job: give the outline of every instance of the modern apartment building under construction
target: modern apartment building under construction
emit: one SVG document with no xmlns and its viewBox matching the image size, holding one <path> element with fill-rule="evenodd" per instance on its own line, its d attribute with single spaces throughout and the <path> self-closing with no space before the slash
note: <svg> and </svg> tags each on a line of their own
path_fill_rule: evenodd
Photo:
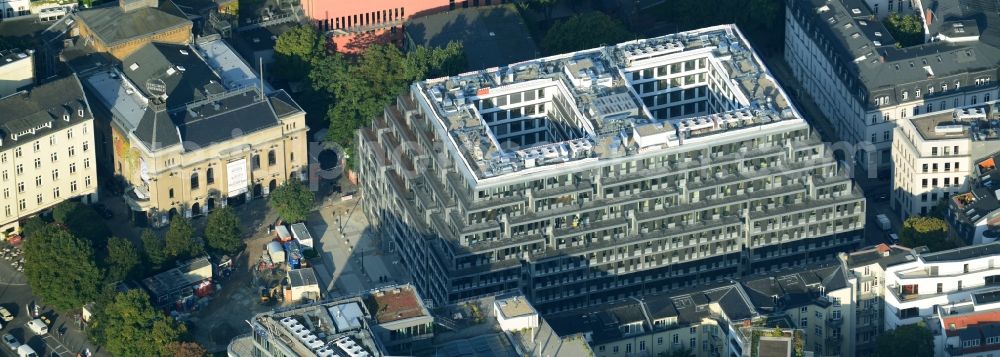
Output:
<svg viewBox="0 0 1000 357">
<path fill-rule="evenodd" d="M 364 210 L 377 233 L 399 251 L 421 295 L 439 304 L 519 289 L 541 310 L 551 312 L 621 299 L 638 293 L 651 293 L 829 259 L 861 244 L 866 205 L 862 194 L 793 105 L 735 26 L 725 25 L 531 60 L 496 68 L 418 82 L 359 135 L 359 161 Z"/>
</svg>

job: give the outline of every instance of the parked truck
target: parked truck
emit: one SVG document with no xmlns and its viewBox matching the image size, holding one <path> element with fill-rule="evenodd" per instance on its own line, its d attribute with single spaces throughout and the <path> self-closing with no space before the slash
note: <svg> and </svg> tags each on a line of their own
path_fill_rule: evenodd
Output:
<svg viewBox="0 0 1000 357">
<path fill-rule="evenodd" d="M 286 258 L 286 255 L 283 247 L 281 243 L 277 241 L 272 241 L 267 244 L 267 251 L 270 257 L 272 262 L 284 262 Z"/>
<path fill-rule="evenodd" d="M 287 261 L 289 268 L 294 269 L 299 269 L 301 266 L 302 255 L 301 254 L 301 250 L 296 240 L 293 239 L 283 244 Z"/>
<path fill-rule="evenodd" d="M 891 229 L 891 223 L 889 217 L 884 214 L 878 214 L 876 218 L 879 226 L 883 231 L 890 231 Z"/>
</svg>

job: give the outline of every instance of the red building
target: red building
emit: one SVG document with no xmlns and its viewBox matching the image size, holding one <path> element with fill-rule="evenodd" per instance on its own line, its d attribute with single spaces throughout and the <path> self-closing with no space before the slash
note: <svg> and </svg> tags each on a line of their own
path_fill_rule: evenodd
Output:
<svg viewBox="0 0 1000 357">
<path fill-rule="evenodd" d="M 511 2 L 515 0 L 303 0 L 302 5 L 306 14 L 317 26 L 319 30 L 325 32 L 331 39 L 331 43 L 338 52 L 354 53 L 362 50 L 370 44 L 391 42 L 399 45 L 403 44 L 403 26 L 408 19 L 434 13 L 473 6 L 484 6 Z"/>
</svg>

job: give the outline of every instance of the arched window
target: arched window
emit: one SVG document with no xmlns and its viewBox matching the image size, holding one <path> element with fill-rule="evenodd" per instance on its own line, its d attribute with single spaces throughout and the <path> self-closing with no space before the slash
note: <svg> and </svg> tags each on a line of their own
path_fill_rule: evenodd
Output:
<svg viewBox="0 0 1000 357">
<path fill-rule="evenodd" d="M 214 183 L 214 169 L 212 168 L 208 168 L 206 174 L 206 183 L 210 185 Z"/>
<path fill-rule="evenodd" d="M 191 175 L 190 183 L 191 185 L 191 189 L 194 190 L 199 188 L 199 180 L 198 173 L 194 171 Z"/>
<path fill-rule="evenodd" d="M 274 150 L 270 150 L 268 153 L 268 162 L 269 166 L 272 166 L 276 164 L 276 157 L 275 152 Z"/>
</svg>

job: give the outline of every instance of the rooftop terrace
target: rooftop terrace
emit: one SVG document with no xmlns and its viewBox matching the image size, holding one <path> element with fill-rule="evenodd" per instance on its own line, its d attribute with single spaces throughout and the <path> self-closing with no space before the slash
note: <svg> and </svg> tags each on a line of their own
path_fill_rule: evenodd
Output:
<svg viewBox="0 0 1000 357">
<path fill-rule="evenodd" d="M 802 119 L 735 26 L 726 25 L 542 58 L 416 83 L 413 89 L 427 111 L 433 113 L 432 126 L 453 150 L 461 155 L 474 180 L 483 180 L 511 174 L 555 170 L 579 164 L 710 142 L 720 137 L 802 123 Z M 702 100 L 722 109 L 674 115 L 650 105 L 652 98 L 648 91 L 639 91 L 640 86 L 652 86 L 650 78 L 657 82 L 664 98 L 711 89 L 716 92 Z"/>
</svg>

